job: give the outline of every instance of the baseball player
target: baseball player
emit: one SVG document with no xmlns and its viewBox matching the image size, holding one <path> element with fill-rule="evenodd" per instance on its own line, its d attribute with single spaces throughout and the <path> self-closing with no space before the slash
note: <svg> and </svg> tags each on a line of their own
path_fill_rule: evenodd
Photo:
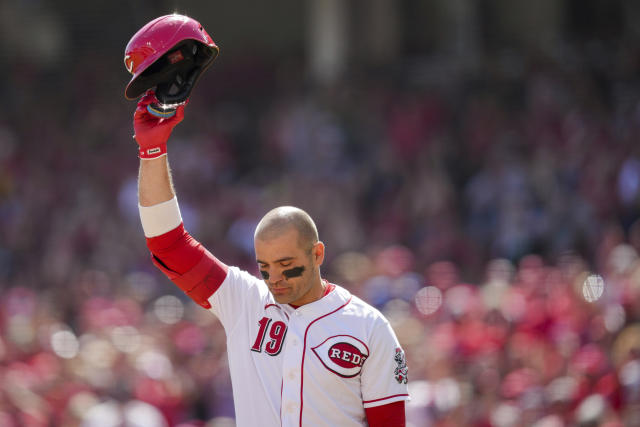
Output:
<svg viewBox="0 0 640 427">
<path fill-rule="evenodd" d="M 216 258 L 187 232 L 183 224 L 167 160 L 167 141 L 173 129 L 184 117 L 184 104 L 178 106 L 171 117 L 158 117 L 148 106 L 158 103 L 155 93 L 150 90 L 140 101 L 134 115 L 135 139 L 139 146 L 140 163 L 139 180 L 139 207 L 142 225 L 154 264 L 194 301 L 217 316 L 225 330 L 237 426 L 405 426 L 404 402 L 408 399 L 407 370 L 404 354 L 392 329 L 381 313 L 345 289 L 322 278 L 320 270 L 325 254 L 325 246 L 320 240 L 314 223 L 307 213 L 295 207 L 279 207 L 267 213 L 258 224 L 254 237 L 256 260 L 262 277 L 258 278 Z"/>
</svg>

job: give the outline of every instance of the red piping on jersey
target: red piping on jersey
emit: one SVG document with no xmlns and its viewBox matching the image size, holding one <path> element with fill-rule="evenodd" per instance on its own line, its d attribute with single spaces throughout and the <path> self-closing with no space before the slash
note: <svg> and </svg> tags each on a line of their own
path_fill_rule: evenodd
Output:
<svg viewBox="0 0 640 427">
<path fill-rule="evenodd" d="M 363 404 L 368 403 L 376 402 L 392 398 L 402 396 L 409 396 L 409 394 L 395 394 L 397 395 L 393 395 L 377 399 L 365 401 L 363 401 Z"/>
<path fill-rule="evenodd" d="M 306 349 L 306 344 L 307 334 L 309 329 L 313 323 L 338 311 L 343 308 L 351 302 L 352 296 L 346 303 L 332 311 L 321 316 L 313 320 L 307 327 L 304 335 L 303 350 L 301 368 L 301 377 L 300 400 L 300 412 L 299 425 L 302 426 L 303 397 L 303 392 L 304 370 L 304 365 Z"/>
</svg>

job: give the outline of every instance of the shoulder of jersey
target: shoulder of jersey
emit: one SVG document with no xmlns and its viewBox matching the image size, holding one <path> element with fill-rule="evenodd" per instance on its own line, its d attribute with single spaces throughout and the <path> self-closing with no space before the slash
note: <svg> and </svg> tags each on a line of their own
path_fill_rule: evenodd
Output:
<svg viewBox="0 0 640 427">
<path fill-rule="evenodd" d="M 229 266 L 229 271 L 228 278 L 232 280 L 241 281 L 247 282 L 253 284 L 260 284 L 265 285 L 263 280 L 254 275 L 247 271 L 239 267 L 235 266 Z"/>
<path fill-rule="evenodd" d="M 369 317 L 373 320 L 374 319 L 387 320 L 384 316 L 379 310 L 360 298 L 352 294 L 351 295 L 351 301 L 348 307 L 348 309 L 352 310 L 362 317 Z"/>
</svg>

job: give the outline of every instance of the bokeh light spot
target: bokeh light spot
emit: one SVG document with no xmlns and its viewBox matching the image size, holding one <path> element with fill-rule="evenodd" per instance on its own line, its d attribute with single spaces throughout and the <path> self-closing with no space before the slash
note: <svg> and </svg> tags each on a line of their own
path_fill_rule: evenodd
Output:
<svg viewBox="0 0 640 427">
<path fill-rule="evenodd" d="M 583 286 L 583 295 L 586 301 L 590 302 L 594 302 L 598 300 L 602 295 L 604 291 L 604 280 L 600 275 L 592 274 L 585 279 Z"/>
<path fill-rule="evenodd" d="M 77 338 L 71 331 L 65 330 L 60 330 L 55 332 L 51 336 L 51 347 L 56 355 L 62 358 L 69 359 L 74 358 L 78 354 L 79 348 L 79 343 Z"/>
<path fill-rule="evenodd" d="M 416 293 L 415 297 L 415 301 L 416 307 L 421 314 L 426 315 L 430 315 L 434 313 L 439 309 L 442 304 L 442 292 L 437 288 L 433 286 L 428 286 L 421 289 Z"/>
<path fill-rule="evenodd" d="M 167 324 L 174 324 L 182 319 L 184 312 L 184 305 L 177 297 L 170 295 L 166 295 L 156 299 L 154 306 L 154 312 L 160 321 Z"/>
<path fill-rule="evenodd" d="M 117 349 L 123 352 L 128 353 L 133 352 L 138 349 L 140 342 L 140 335 L 137 329 L 131 326 L 115 327 L 111 334 L 111 338 L 114 345 Z"/>
</svg>

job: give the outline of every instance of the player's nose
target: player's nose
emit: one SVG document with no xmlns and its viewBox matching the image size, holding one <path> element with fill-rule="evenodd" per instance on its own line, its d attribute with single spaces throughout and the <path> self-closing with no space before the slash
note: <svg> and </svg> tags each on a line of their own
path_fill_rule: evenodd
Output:
<svg viewBox="0 0 640 427">
<path fill-rule="evenodd" d="M 275 270 L 270 270 L 269 273 L 269 277 L 268 282 L 273 285 L 275 285 L 285 279 L 285 278 L 281 271 Z"/>
</svg>

